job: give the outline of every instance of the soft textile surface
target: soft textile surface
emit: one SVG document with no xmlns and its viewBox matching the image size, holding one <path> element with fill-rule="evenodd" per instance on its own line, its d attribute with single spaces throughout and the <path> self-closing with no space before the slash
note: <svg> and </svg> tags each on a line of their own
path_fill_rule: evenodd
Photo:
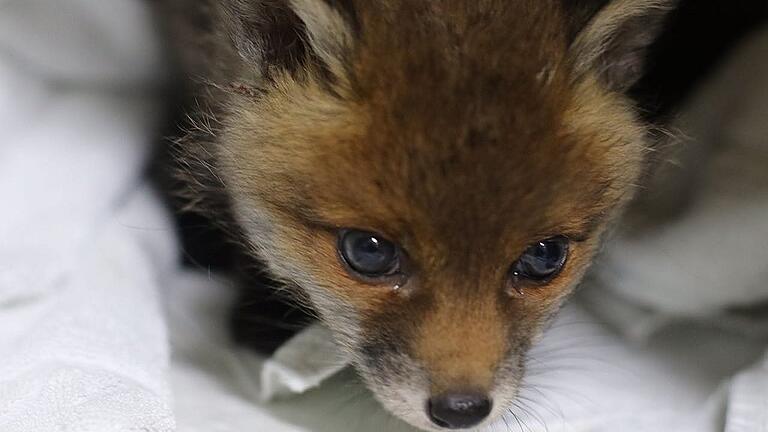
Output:
<svg viewBox="0 0 768 432">
<path fill-rule="evenodd" d="M 716 314 L 725 307 L 741 307 L 768 301 L 768 179 L 768 43 L 768 28 L 754 36 L 732 54 L 732 58 L 688 103 L 676 126 L 685 134 L 679 145 L 684 150 L 676 157 L 678 166 L 667 164 L 669 173 L 659 185 L 668 191 L 669 196 L 657 201 L 682 201 L 688 182 L 693 188 L 693 199 L 683 213 L 633 235 L 623 234 L 610 243 L 601 272 L 604 284 L 628 300 L 671 315 L 697 317 Z"/>
<path fill-rule="evenodd" d="M 232 294 L 227 282 L 209 274 L 180 268 L 171 222 L 143 175 L 158 116 L 157 83 L 161 65 L 146 12 L 138 0 L 0 0 L 0 170 L 0 413 L 0 432 L 197 431 L 201 432 L 411 430 L 384 412 L 349 370 L 336 373 L 345 361 L 335 354 L 324 330 L 314 327 L 266 361 L 231 345 L 225 336 L 225 316 Z M 745 87 L 717 113 L 729 112 L 729 121 L 718 125 L 717 140 L 736 144 L 707 169 L 714 177 L 732 174 L 728 183 L 708 181 L 694 211 L 653 237 L 619 237 L 591 288 L 570 305 L 533 353 L 530 373 L 518 408 L 490 430 L 768 432 L 768 363 L 762 359 L 766 341 L 756 337 L 763 322 L 723 313 L 722 305 L 744 305 L 765 296 L 766 228 L 758 218 L 766 207 L 765 172 L 757 168 L 767 155 L 764 124 L 755 81 L 729 79 Z M 693 110 L 689 126 L 709 137 L 711 118 Z M 727 234 L 723 242 L 711 235 L 710 222 Z M 717 268 L 732 270 L 725 284 Z M 668 249 L 696 239 L 695 247 Z M 712 260 L 720 267 L 692 266 Z M 747 257 L 730 267 L 727 258 Z"/>
<path fill-rule="evenodd" d="M 167 431 L 175 429 L 168 379 L 169 350 L 159 294 L 162 280 L 174 270 L 176 247 L 169 224 L 142 174 L 157 111 L 149 98 L 151 79 L 156 73 L 154 46 L 145 10 L 133 1 L 0 1 L 0 128 L 4 131 L 0 151 L 0 354 L 0 430 L 9 432 L 60 431 Z"/>
</svg>

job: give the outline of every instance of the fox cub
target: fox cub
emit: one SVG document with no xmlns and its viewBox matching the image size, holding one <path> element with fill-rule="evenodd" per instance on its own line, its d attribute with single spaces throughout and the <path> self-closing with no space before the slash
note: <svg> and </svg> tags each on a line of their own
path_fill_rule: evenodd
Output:
<svg viewBox="0 0 768 432">
<path fill-rule="evenodd" d="M 285 295 L 328 326 L 375 397 L 393 414 L 423 430 L 468 429 L 495 421 L 514 401 L 525 366 L 526 353 L 588 269 L 604 232 L 621 212 L 648 171 L 651 130 L 629 93 L 643 74 L 645 56 L 678 2 L 663 0 L 156 0 L 184 77 L 191 122 L 173 145 L 181 193 L 189 207 L 205 212 L 231 236 L 252 275 L 248 289 L 261 290 L 264 312 L 281 336 L 284 307 L 271 297 Z"/>
</svg>

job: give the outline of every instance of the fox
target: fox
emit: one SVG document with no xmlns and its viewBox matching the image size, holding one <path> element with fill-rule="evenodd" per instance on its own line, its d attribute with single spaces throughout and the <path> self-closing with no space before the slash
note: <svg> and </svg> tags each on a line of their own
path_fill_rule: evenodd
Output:
<svg viewBox="0 0 768 432">
<path fill-rule="evenodd" d="M 296 324 L 271 297 L 282 296 L 331 330 L 336 344 L 383 407 L 404 421 L 424 431 L 465 430 L 492 424 L 513 404 L 526 369 L 526 355 L 586 273 L 606 236 L 647 175 L 653 151 L 653 129 L 629 93 L 643 75 L 647 53 L 679 1 L 675 0 L 156 0 L 171 52 L 177 57 L 189 123 L 170 145 L 179 194 L 187 209 L 204 214 L 226 233 L 250 279 L 243 292 L 255 292 L 263 313 L 288 325 Z"/>
</svg>

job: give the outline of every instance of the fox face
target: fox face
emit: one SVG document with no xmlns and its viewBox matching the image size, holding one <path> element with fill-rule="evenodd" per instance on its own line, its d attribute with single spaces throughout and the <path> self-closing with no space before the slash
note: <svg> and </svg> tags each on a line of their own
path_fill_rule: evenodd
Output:
<svg viewBox="0 0 768 432">
<path fill-rule="evenodd" d="M 209 104 L 217 119 L 207 139 L 186 144 L 188 157 L 207 160 L 203 165 L 223 186 L 248 244 L 274 274 L 310 303 L 381 403 L 397 416 L 423 430 L 468 429 L 493 420 L 510 406 L 524 372 L 527 351 L 590 265 L 602 235 L 630 197 L 643 172 L 648 135 L 623 93 L 639 77 L 643 55 L 671 2 L 658 0 L 573 3 L 552 0 L 416 1 L 328 1 L 323 0 L 229 1 L 208 7 L 208 38 L 193 55 L 209 57 L 205 76 Z"/>
</svg>

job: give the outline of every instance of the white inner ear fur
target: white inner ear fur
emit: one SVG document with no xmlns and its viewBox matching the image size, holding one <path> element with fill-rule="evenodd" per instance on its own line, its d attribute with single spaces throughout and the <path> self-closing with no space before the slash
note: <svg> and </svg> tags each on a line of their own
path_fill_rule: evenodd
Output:
<svg viewBox="0 0 768 432">
<path fill-rule="evenodd" d="M 601 11 L 597 15 L 577 37 L 572 46 L 572 51 L 574 58 L 575 71 L 578 76 L 582 76 L 598 67 L 603 66 L 601 59 L 616 41 L 616 37 L 621 34 L 623 28 L 634 20 L 654 15 L 664 16 L 676 6 L 679 0 L 617 0 L 610 3 Z M 640 44 L 636 41 L 628 43 L 630 46 L 624 47 L 624 51 L 629 54 L 634 50 L 646 48 L 656 35 L 653 34 L 646 40 L 647 44 Z M 655 33 L 657 29 L 650 29 L 649 33 Z M 621 63 L 623 59 L 613 59 Z"/>
<path fill-rule="evenodd" d="M 334 75 L 340 78 L 344 76 L 343 69 L 344 64 L 343 60 L 351 45 L 352 41 L 351 29 L 343 16 L 325 2 L 321 0 L 290 0 L 290 4 L 296 14 L 305 24 L 310 45 L 313 50 L 326 64 Z"/>
</svg>

